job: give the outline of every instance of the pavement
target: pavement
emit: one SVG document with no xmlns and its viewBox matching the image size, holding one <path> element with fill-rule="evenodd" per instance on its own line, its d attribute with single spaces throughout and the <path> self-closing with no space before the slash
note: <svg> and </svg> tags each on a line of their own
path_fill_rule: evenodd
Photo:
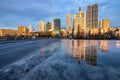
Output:
<svg viewBox="0 0 120 80">
<path fill-rule="evenodd" d="M 120 78 L 120 47 L 119 47 L 115 45 L 119 45 L 119 41 L 112 40 L 114 41 L 104 40 L 73 40 L 47 39 L 43 39 L 43 40 L 24 42 L 26 43 L 23 46 L 24 43 L 20 42 L 22 44 L 16 43 L 11 43 L 12 45 L 4 44 L 4 46 L 0 45 L 1 49 L 4 49 L 5 47 L 10 49 L 5 51 L 7 52 L 11 51 L 10 48 L 11 47 L 15 48 L 18 47 L 16 51 L 14 48 L 12 52 L 22 51 L 22 53 L 17 52 L 20 54 L 21 54 L 20 56 L 18 55 L 15 57 L 19 58 L 23 54 L 28 53 L 25 58 L 25 56 L 19 59 L 21 60 L 13 60 L 17 62 L 12 62 L 12 64 L 7 67 L 0 69 L 0 80 L 119 80 Z M 9 53 L 4 53 L 6 57 Z M 39 48 L 35 50 L 33 47 Z M 29 49 L 31 52 L 32 53 L 29 52 L 28 54 Z M 22 49 L 25 48 L 26 50 Z M 30 45 L 28 46 L 26 46 L 26 45 Z M 4 64 L 2 63 L 0 63 L 0 64 Z M 33 51 L 31 50 L 34 49 Z M 106 50 L 107 48 L 107 52 Z"/>
<path fill-rule="evenodd" d="M 0 69 L 9 65 L 15 62 L 28 55 L 33 53 L 43 47 L 48 46 L 51 44 L 56 42 L 60 40 L 58 39 L 38 39 L 40 40 L 28 41 L 16 42 L 14 43 L 0 44 Z"/>
</svg>

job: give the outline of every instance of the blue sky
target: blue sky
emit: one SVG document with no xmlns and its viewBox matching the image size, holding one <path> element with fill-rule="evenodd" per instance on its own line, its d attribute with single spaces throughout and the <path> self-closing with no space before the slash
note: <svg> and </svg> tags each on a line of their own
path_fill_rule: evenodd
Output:
<svg viewBox="0 0 120 80">
<path fill-rule="evenodd" d="M 36 31 L 38 28 L 38 24 L 41 20 L 46 22 L 48 21 L 53 22 L 54 17 L 55 18 L 59 18 L 61 19 L 61 23 L 62 27 L 65 27 L 66 23 L 66 14 L 68 13 L 72 14 L 71 15 L 73 19 L 74 14 L 79 12 L 78 11 L 79 6 L 81 6 L 83 11 L 85 11 L 88 5 L 91 5 L 97 3 L 99 4 L 99 20 L 104 19 L 110 19 L 111 21 L 111 26 L 115 26 L 116 27 L 120 26 L 120 0 L 0 0 L 0 28 L 6 28 L 17 29 L 17 26 L 22 25 L 24 25 L 28 27 L 31 23 L 35 29 Z"/>
</svg>

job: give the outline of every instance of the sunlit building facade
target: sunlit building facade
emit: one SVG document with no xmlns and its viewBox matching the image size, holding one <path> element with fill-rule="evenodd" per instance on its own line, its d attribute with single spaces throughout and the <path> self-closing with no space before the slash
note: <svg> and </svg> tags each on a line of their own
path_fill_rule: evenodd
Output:
<svg viewBox="0 0 120 80">
<path fill-rule="evenodd" d="M 79 13 L 75 14 L 74 17 L 74 36 L 77 36 L 79 33 L 79 36 L 84 35 L 84 31 L 86 28 L 86 12 L 82 12 L 81 7 L 79 9 Z"/>
<path fill-rule="evenodd" d="M 44 21 L 40 21 L 39 26 L 39 32 L 45 32 L 45 25 Z"/>
<path fill-rule="evenodd" d="M 29 32 L 32 33 L 33 31 L 33 26 L 31 25 L 29 25 Z"/>
<path fill-rule="evenodd" d="M 67 38 L 67 33 L 66 29 L 62 28 L 64 29 L 61 29 L 61 37 L 65 38 L 66 36 Z"/>
<path fill-rule="evenodd" d="M 68 35 L 72 34 L 72 19 L 70 14 L 66 14 L 66 28 Z"/>
<path fill-rule="evenodd" d="M 18 26 L 18 34 L 21 35 L 26 35 L 28 32 L 28 28 L 25 26 Z"/>
<path fill-rule="evenodd" d="M 0 29 L 0 36 L 17 36 L 18 34 L 18 30 L 6 29 Z"/>
<path fill-rule="evenodd" d="M 120 28 L 118 28 L 116 32 L 116 36 L 119 40 L 120 38 Z"/>
<path fill-rule="evenodd" d="M 94 36 L 93 37 L 97 36 L 99 31 L 98 32 L 98 28 L 92 28 L 90 31 L 90 36 Z"/>
<path fill-rule="evenodd" d="M 110 25 L 110 20 L 101 20 L 99 24 L 100 24 L 100 32 L 103 33 L 107 33 L 105 32 L 109 31 Z"/>
</svg>

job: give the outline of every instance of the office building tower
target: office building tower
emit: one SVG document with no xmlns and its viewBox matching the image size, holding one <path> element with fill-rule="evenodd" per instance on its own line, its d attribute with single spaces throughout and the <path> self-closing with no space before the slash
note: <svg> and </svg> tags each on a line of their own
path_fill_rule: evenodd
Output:
<svg viewBox="0 0 120 80">
<path fill-rule="evenodd" d="M 45 25 L 43 21 L 40 21 L 39 26 L 39 32 L 45 32 Z"/>
<path fill-rule="evenodd" d="M 75 14 L 74 17 L 74 36 L 75 36 L 79 35 L 77 34 L 82 35 L 83 32 L 84 34 L 84 30 L 86 27 L 86 12 L 82 12 L 81 6 L 79 9 L 79 13 Z"/>
<path fill-rule="evenodd" d="M 52 23 L 48 22 L 46 24 L 46 32 L 51 31 L 52 27 Z"/>
<path fill-rule="evenodd" d="M 29 32 L 33 32 L 33 26 L 31 25 L 29 25 Z"/>
<path fill-rule="evenodd" d="M 70 14 L 66 14 L 66 30 L 68 34 L 68 35 L 72 34 L 72 19 Z"/>
<path fill-rule="evenodd" d="M 89 5 L 87 8 L 86 15 L 87 21 L 86 19 L 87 27 L 87 28 L 91 29 L 94 28 L 98 28 L 98 4 L 93 4 L 95 5 Z"/>
<path fill-rule="evenodd" d="M 55 18 L 54 21 L 54 30 L 53 34 L 54 32 L 54 37 L 61 37 L 61 31 L 60 33 L 61 27 L 61 22 L 59 18 Z"/>
</svg>

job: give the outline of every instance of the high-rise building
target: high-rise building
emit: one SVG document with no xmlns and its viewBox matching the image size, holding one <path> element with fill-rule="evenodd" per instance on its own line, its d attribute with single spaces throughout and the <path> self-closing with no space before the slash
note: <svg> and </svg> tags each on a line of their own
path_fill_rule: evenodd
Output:
<svg viewBox="0 0 120 80">
<path fill-rule="evenodd" d="M 26 26 L 18 26 L 18 31 L 19 35 L 24 35 L 29 32 L 28 31 L 28 30 Z"/>
<path fill-rule="evenodd" d="M 39 32 L 44 32 L 45 30 L 45 25 L 43 21 L 40 21 L 39 26 Z"/>
<path fill-rule="evenodd" d="M 60 33 L 61 27 L 61 22 L 59 18 L 55 18 L 54 21 L 54 32 L 53 30 L 54 37 L 61 37 L 61 31 Z"/>
<path fill-rule="evenodd" d="M 93 28 L 98 28 L 98 4 L 95 4 L 91 7 L 93 8 L 92 12 L 93 10 L 93 24 L 92 22 Z"/>
<path fill-rule="evenodd" d="M 84 29 L 86 28 L 86 12 L 82 12 L 81 8 L 78 9 L 80 10 L 79 13 L 75 14 L 74 17 L 74 36 L 77 36 L 79 33 L 81 36 L 81 33 L 84 33 Z"/>
<path fill-rule="evenodd" d="M 66 28 L 68 35 L 72 34 L 72 19 L 70 14 L 66 14 Z"/>
<path fill-rule="evenodd" d="M 98 4 L 93 4 L 95 5 L 91 5 L 87 7 L 86 16 L 86 18 L 87 28 L 91 29 L 94 28 L 98 28 Z"/>
<path fill-rule="evenodd" d="M 52 28 L 52 23 L 48 22 L 46 24 L 46 32 L 50 31 Z"/>
<path fill-rule="evenodd" d="M 29 32 L 33 32 L 33 26 L 31 25 L 29 25 Z"/>
</svg>

